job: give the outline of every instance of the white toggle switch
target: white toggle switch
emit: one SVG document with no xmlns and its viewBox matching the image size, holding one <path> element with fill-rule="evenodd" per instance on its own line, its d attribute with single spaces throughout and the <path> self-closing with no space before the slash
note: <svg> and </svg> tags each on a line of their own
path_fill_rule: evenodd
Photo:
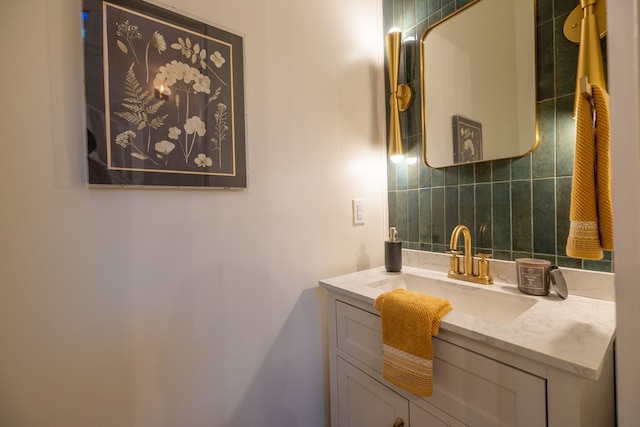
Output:
<svg viewBox="0 0 640 427">
<path fill-rule="evenodd" d="M 363 199 L 352 199 L 353 215 L 353 225 L 360 225 L 365 224 L 365 220 L 364 201 Z"/>
</svg>

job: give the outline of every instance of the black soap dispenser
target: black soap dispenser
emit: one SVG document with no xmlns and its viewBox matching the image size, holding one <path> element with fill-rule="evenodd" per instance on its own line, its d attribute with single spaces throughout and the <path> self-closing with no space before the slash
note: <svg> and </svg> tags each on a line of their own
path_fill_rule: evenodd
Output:
<svg viewBox="0 0 640 427">
<path fill-rule="evenodd" d="M 385 242 L 385 265 L 386 271 L 391 272 L 400 272 L 402 268 L 402 244 L 397 238 L 397 229 L 394 227 L 390 227 L 389 240 Z"/>
</svg>

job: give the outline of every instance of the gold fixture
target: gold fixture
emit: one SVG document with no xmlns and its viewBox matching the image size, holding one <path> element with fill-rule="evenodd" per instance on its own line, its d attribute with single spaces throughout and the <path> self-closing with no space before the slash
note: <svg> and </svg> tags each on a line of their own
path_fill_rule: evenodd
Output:
<svg viewBox="0 0 640 427">
<path fill-rule="evenodd" d="M 493 280 L 489 272 L 489 264 L 487 260 L 492 255 L 488 254 L 478 254 L 475 256 L 479 257 L 478 263 L 477 274 L 474 274 L 474 262 L 475 258 L 471 255 L 472 251 L 472 243 L 471 234 L 468 228 L 464 225 L 459 225 L 454 228 L 451 236 L 450 249 L 447 253 L 451 255 L 450 265 L 450 269 L 447 276 L 454 279 L 462 280 L 482 284 L 492 284 Z M 461 232 L 464 239 L 464 252 L 458 251 L 458 243 Z M 463 256 L 463 265 L 461 271 L 460 266 L 459 254 Z"/>
<path fill-rule="evenodd" d="M 399 113 L 406 111 L 409 107 L 413 98 L 413 92 L 409 85 L 405 84 L 398 84 L 401 40 L 402 34 L 400 30 L 393 28 L 386 36 L 388 71 L 391 95 L 390 96 L 389 139 L 388 144 L 389 156 L 392 162 L 396 163 L 404 159 L 404 152 L 402 142 L 402 136 L 400 126 L 400 117 Z"/>
<path fill-rule="evenodd" d="M 589 84 L 594 84 L 606 91 L 606 81 L 604 71 L 600 39 L 605 36 L 607 31 L 606 22 L 606 0 L 580 0 L 580 5 L 575 8 L 566 19 L 563 30 L 566 38 L 575 43 L 579 43 L 579 50 L 574 108 L 574 117 L 577 110 L 578 101 L 582 92 L 588 92 Z"/>
</svg>

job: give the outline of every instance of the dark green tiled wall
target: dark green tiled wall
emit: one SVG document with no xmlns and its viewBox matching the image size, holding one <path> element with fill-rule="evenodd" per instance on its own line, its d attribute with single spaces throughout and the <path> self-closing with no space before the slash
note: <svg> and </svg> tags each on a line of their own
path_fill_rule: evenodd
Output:
<svg viewBox="0 0 640 427">
<path fill-rule="evenodd" d="M 517 158 L 435 169 L 427 167 L 421 161 L 414 165 L 388 163 L 389 217 L 390 225 L 398 228 L 400 238 L 406 248 L 439 252 L 447 251 L 451 232 L 456 224 L 464 224 L 471 228 L 476 251 L 493 253 L 495 259 L 513 260 L 520 257 L 532 257 L 547 259 L 560 266 L 602 271 L 613 271 L 612 252 L 606 252 L 603 261 L 586 261 L 566 257 L 565 247 L 569 226 L 569 209 L 575 140 L 575 123 L 572 116 L 578 48 L 564 37 L 562 28 L 567 15 L 578 4 L 577 0 L 537 0 L 537 51 L 539 146 L 533 153 Z M 416 96 L 409 110 L 401 114 L 404 149 L 421 159 L 421 111 L 419 65 L 419 40 L 424 30 L 472 0 L 384 0 L 384 33 L 395 26 L 403 30 L 403 38 L 412 36 L 418 41 L 405 43 L 405 54 L 400 73 L 412 87 Z M 607 58 L 603 40 L 603 55 Z"/>
</svg>

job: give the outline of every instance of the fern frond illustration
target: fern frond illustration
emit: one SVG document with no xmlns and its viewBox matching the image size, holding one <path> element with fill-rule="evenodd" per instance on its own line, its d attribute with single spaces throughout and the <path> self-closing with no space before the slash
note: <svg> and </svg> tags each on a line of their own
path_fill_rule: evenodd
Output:
<svg viewBox="0 0 640 427">
<path fill-rule="evenodd" d="M 126 111 L 114 112 L 115 115 L 124 119 L 134 125 L 140 130 L 147 126 L 147 153 L 150 149 L 151 137 L 151 129 L 159 129 L 163 124 L 168 115 L 156 115 L 165 102 L 165 100 L 157 100 L 151 92 L 144 89 L 137 79 L 133 68 L 135 64 L 132 63 L 127 72 L 124 82 L 124 92 L 126 96 L 120 104 Z"/>
</svg>

